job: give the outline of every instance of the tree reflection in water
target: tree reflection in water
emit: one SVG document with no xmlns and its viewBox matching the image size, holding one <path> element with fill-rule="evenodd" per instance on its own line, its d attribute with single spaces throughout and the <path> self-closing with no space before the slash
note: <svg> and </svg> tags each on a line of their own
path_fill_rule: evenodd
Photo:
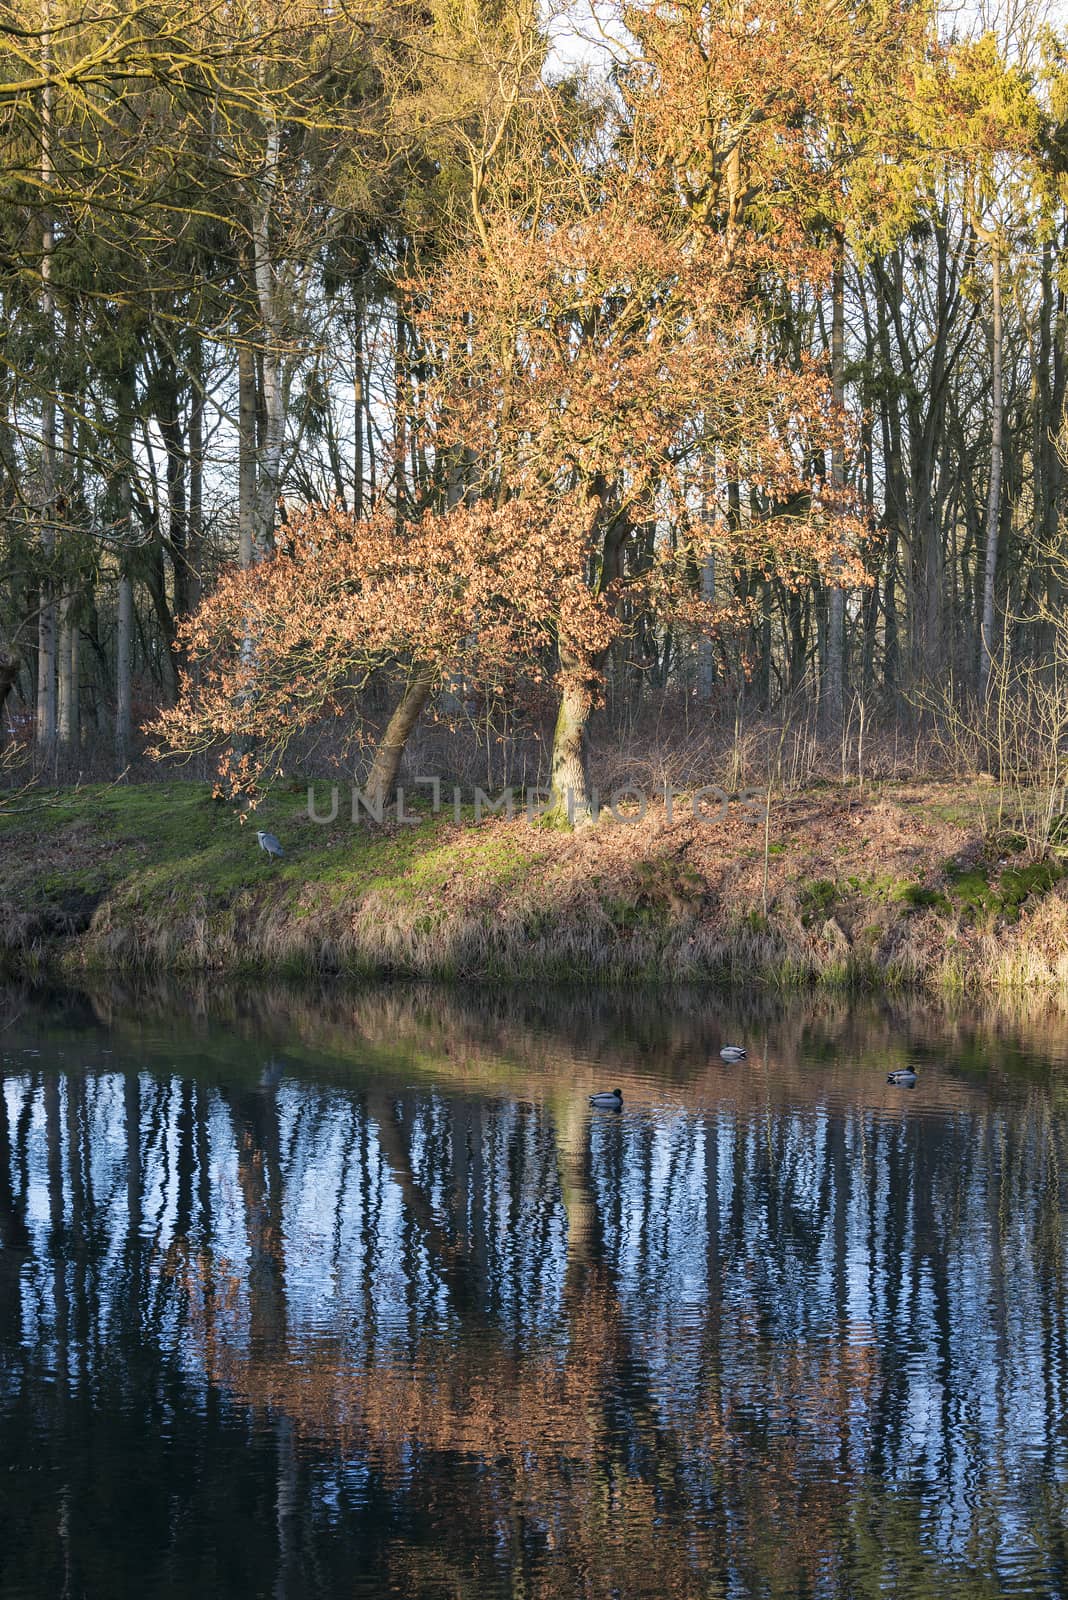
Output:
<svg viewBox="0 0 1068 1600">
<path fill-rule="evenodd" d="M 1063 1082 L 1029 1044 L 1028 1027 L 821 1003 L 731 1012 L 693 995 L 647 1003 L 539 996 L 477 999 L 389 990 L 350 995 L 114 993 L 26 1000 L 0 1038 L 5 1093 L 0 1098 L 0 1595 L 833 1596 L 1065 1593 L 1066 1365 Z M 911 1037 L 924 1041 L 931 1066 L 909 1097 L 884 1082 Z M 607 1069 L 626 1095 L 623 1116 L 590 1114 L 587 1090 Z M 744 1028 L 756 1045 L 746 1069 L 722 1067 L 717 1041 Z"/>
</svg>

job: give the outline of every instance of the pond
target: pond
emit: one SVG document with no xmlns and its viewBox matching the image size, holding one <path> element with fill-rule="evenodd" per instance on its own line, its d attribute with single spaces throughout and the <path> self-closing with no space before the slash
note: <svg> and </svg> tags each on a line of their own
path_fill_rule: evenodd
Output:
<svg viewBox="0 0 1068 1600">
<path fill-rule="evenodd" d="M 921 1009 L 904 1002 L 695 994 L 244 987 L 198 985 L 4 992 L 0 1014 L 0 1597 L 445 1597 L 971 1596 L 1068 1594 L 1068 1026 L 1058 1017 Z M 622 1112 L 590 1110 L 589 1092 L 620 1087 Z M 915 1088 L 888 1085 L 888 1070 L 917 1062 Z M 748 1046 L 747 1060 L 727 1067 L 717 1053 L 727 1040 Z"/>
</svg>

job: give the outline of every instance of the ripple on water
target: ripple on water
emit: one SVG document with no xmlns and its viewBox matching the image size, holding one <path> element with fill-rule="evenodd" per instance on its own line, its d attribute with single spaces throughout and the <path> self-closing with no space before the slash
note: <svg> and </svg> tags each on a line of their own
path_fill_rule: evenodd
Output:
<svg viewBox="0 0 1068 1600">
<path fill-rule="evenodd" d="M 785 1006 L 707 996 L 468 996 L 389 989 L 308 1001 L 265 994 L 187 1015 L 173 998 L 111 998 L 99 1013 L 26 1010 L 5 1038 L 0 1158 L 0 1515 L 28 1532 L 5 1546 L 0 1595 L 206 1593 L 595 1596 L 1057 1594 L 1068 1467 L 1064 1305 L 1068 1276 L 1061 1185 L 1068 1136 L 1055 1059 L 1001 1023 L 821 998 Z M 623 1112 L 591 1110 L 588 1094 L 619 1085 Z M 725 1038 L 747 1043 L 747 1061 L 728 1067 L 717 1054 Z M 916 1062 L 914 1089 L 886 1084 L 888 1070 Z"/>
</svg>

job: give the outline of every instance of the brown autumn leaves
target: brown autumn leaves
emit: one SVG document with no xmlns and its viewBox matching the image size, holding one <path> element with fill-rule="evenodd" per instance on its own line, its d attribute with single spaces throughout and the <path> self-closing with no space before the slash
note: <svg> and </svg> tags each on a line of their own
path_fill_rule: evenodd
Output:
<svg viewBox="0 0 1068 1600">
<path fill-rule="evenodd" d="M 387 506 L 360 520 L 338 507 L 288 508 L 275 550 L 261 564 L 230 572 L 182 628 L 186 669 L 180 701 L 154 724 L 158 752 L 216 750 L 221 786 L 253 795 L 282 768 L 290 739 L 332 712 L 359 721 L 361 692 L 376 671 L 422 685 L 416 713 L 438 684 L 459 677 L 517 698 L 551 677 L 562 695 L 552 778 L 584 783 L 586 725 L 610 646 L 640 618 L 690 634 L 730 626 L 740 607 L 715 610 L 701 598 L 701 571 L 709 561 L 762 568 L 794 584 L 862 585 L 868 526 L 827 468 L 833 452 L 850 448 L 848 418 L 833 405 L 830 375 L 799 350 L 786 356 L 774 334 L 776 284 L 817 301 L 828 280 L 849 186 L 847 167 L 872 138 L 871 122 L 908 97 L 918 21 L 906 5 L 827 7 L 808 0 L 774 0 L 769 4 L 627 8 L 629 58 L 608 91 L 580 96 L 573 85 L 546 84 L 518 16 L 514 58 L 500 65 L 508 90 L 464 124 L 470 179 L 467 212 L 406 284 L 433 470 L 426 506 L 406 524 Z M 388 789 L 397 761 L 374 769 Z"/>
</svg>

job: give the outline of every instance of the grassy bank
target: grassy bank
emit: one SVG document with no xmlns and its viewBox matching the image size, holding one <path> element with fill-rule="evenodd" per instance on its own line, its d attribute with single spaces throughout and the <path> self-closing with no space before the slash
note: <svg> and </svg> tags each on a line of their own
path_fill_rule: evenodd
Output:
<svg viewBox="0 0 1068 1600">
<path fill-rule="evenodd" d="M 424 814 L 417 826 L 353 827 L 344 810 L 330 826 L 309 820 L 305 789 L 278 791 L 245 826 L 201 785 L 173 783 L 28 792 L 0 806 L 0 958 L 10 967 L 321 972 L 448 978 L 860 984 L 966 990 L 1040 984 L 1068 991 L 1068 879 L 1058 854 L 1035 863 L 984 791 L 965 792 L 940 783 L 897 785 L 866 795 L 831 786 L 772 803 L 769 826 L 737 802 L 717 821 L 697 821 L 682 803 L 670 824 L 661 807 L 630 823 L 610 821 L 572 837 L 514 821 Z M 287 846 L 284 861 L 271 863 L 257 848 L 255 827 L 271 828 Z"/>
</svg>

